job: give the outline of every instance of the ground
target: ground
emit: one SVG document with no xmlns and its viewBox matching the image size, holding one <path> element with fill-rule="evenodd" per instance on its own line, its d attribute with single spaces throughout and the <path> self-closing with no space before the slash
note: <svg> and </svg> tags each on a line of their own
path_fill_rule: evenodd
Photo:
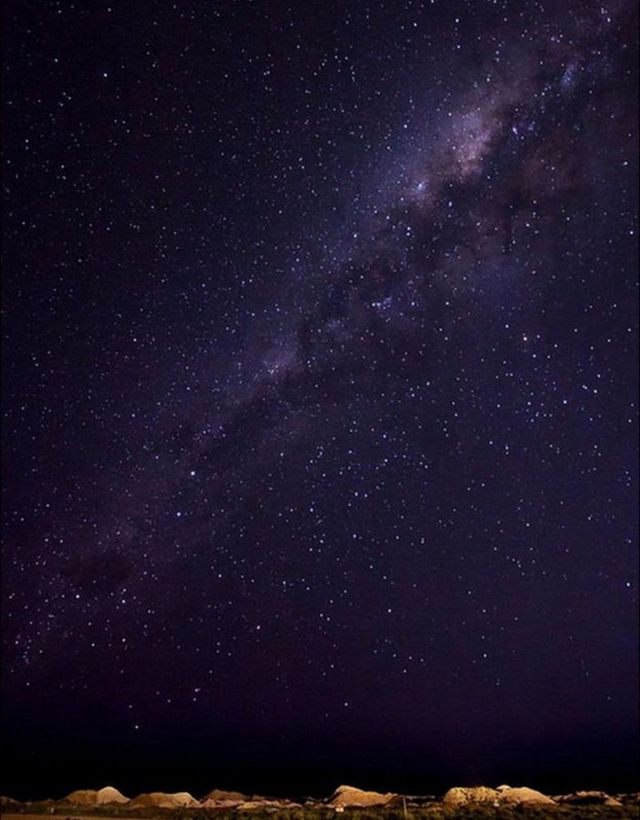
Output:
<svg viewBox="0 0 640 820">
<path fill-rule="evenodd" d="M 218 820 L 262 820 L 267 817 L 288 820 L 331 820 L 337 816 L 343 816 L 352 820 L 448 820 L 456 818 L 472 820 L 542 820 L 547 817 L 562 820 L 629 820 L 640 818 L 640 806 L 636 804 L 619 807 L 593 806 L 521 807 L 487 807 L 481 806 L 458 808 L 445 808 L 440 802 L 429 806 L 417 808 L 379 808 L 356 809 L 348 807 L 342 814 L 325 807 L 303 807 L 296 809 L 258 809 L 247 811 L 225 810 L 166 810 L 142 815 L 132 811 L 108 812 L 104 810 L 96 813 L 55 810 L 51 812 L 30 813 L 20 812 L 2 815 L 5 820 L 42 820 L 42 813 L 52 813 L 62 820 L 69 818 L 76 820 L 93 820 L 97 817 L 130 815 L 138 820 Z"/>
</svg>

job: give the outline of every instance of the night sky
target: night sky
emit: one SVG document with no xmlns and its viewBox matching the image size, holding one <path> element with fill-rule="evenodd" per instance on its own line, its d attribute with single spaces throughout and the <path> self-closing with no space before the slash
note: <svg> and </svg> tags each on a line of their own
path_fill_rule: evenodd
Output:
<svg viewBox="0 0 640 820">
<path fill-rule="evenodd" d="M 637 6 L 635 0 L 418 0 L 272 2 L 11 0 L 4 4 L 3 345 L 3 721 L 9 758 L 1 790 L 15 797 L 59 797 L 71 789 L 113 785 L 125 791 L 234 788 L 278 794 L 328 793 L 339 784 L 427 793 L 454 785 L 508 782 L 542 788 L 631 788 L 637 759 L 638 615 L 637 324 L 638 225 Z"/>
</svg>

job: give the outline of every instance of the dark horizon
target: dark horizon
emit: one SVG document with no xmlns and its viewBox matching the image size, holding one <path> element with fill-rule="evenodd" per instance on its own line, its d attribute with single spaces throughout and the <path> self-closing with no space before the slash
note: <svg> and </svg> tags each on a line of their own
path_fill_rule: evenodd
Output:
<svg viewBox="0 0 640 820">
<path fill-rule="evenodd" d="M 589 743 L 576 738 L 554 745 L 540 744 L 532 749 L 505 744 L 490 764 L 482 763 L 480 754 L 450 751 L 446 763 L 438 751 L 427 746 L 397 753 L 399 746 L 372 750 L 329 748 L 318 752 L 301 744 L 295 749 L 267 743 L 252 751 L 238 749 L 231 738 L 194 749 L 168 741 L 154 752 L 148 748 L 134 748 L 116 743 L 84 748 L 74 754 L 67 745 L 60 751 L 60 737 L 36 741 L 26 751 L 14 748 L 10 734 L 4 746 L 11 749 L 11 757 L 2 776 L 2 794 L 21 800 L 60 799 L 76 789 L 98 789 L 107 785 L 116 787 L 128 798 L 150 791 L 187 791 L 199 800 L 215 788 L 271 797 L 327 797 L 341 784 L 382 792 L 440 796 L 453 786 L 500 785 L 525 785 L 548 794 L 566 794 L 581 789 L 603 790 L 611 794 L 639 792 L 637 739 L 630 733 L 627 737 L 598 736 Z M 592 749 L 596 744 L 600 754 L 594 757 Z"/>
<path fill-rule="evenodd" d="M 312 3 L 262 2 L 8 0 L 3 7 L 3 371 L 2 730 L 11 756 L 1 787 L 11 796 L 63 796 L 64 791 L 110 783 L 125 791 L 228 788 L 326 794 L 341 784 L 416 792 L 504 780 L 548 790 L 637 788 L 638 740 L 638 4 L 633 0 L 392 0 Z"/>
</svg>

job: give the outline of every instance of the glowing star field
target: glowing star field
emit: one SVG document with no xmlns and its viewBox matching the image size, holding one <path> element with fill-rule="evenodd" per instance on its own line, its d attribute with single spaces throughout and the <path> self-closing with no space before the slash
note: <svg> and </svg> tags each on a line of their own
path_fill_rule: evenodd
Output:
<svg viewBox="0 0 640 820">
<path fill-rule="evenodd" d="M 216 787 L 271 794 L 330 794 L 339 783 L 417 795 L 459 785 L 522 783 L 540 790 L 637 789 L 638 595 L 637 327 L 638 219 L 637 4 L 628 0 L 453 0 L 366 2 L 77 2 L 9 0 L 3 10 L 4 53 L 3 370 L 3 734 L 10 753 L 1 793 L 30 800 L 113 783 L 127 795 L 162 789 L 204 794 Z"/>
</svg>

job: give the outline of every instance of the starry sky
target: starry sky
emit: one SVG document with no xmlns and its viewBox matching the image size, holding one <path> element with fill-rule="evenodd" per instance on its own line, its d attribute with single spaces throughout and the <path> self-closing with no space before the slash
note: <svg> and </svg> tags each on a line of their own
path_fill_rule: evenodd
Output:
<svg viewBox="0 0 640 820">
<path fill-rule="evenodd" d="M 357 0 L 296 3 L 237 0 L 98 0 L 10 0 L 4 5 L 3 344 L 3 724 L 12 753 L 1 788 L 15 797 L 45 797 L 110 783 L 124 791 L 235 788 L 272 793 L 328 793 L 339 783 L 425 793 L 456 784 L 519 782 L 539 788 L 630 787 L 637 758 L 637 317 L 637 7 L 633 0 Z"/>
</svg>

